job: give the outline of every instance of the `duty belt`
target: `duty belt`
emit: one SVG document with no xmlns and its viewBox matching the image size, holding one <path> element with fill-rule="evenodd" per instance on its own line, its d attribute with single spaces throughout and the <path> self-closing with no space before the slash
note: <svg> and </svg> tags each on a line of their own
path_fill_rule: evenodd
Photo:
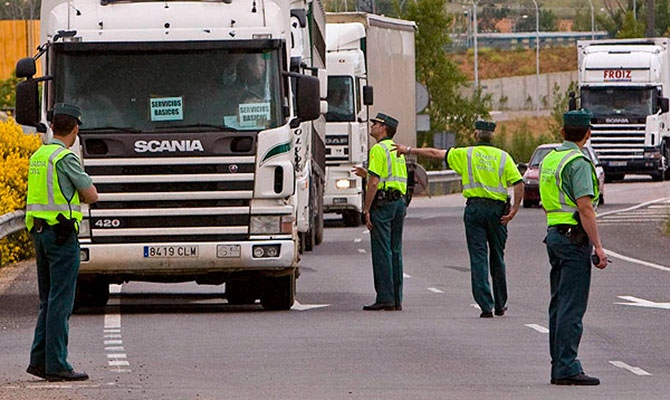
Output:
<svg viewBox="0 0 670 400">
<path fill-rule="evenodd" d="M 478 197 L 471 197 L 466 199 L 466 205 L 481 203 L 493 205 L 498 205 L 502 206 L 505 202 L 501 200 L 496 200 L 488 198 Z"/>
</svg>

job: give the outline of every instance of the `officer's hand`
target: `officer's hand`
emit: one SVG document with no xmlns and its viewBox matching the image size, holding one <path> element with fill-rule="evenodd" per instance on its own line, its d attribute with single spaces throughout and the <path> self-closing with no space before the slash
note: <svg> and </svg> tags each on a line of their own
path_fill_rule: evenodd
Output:
<svg viewBox="0 0 670 400">
<path fill-rule="evenodd" d="M 500 220 L 501 224 L 505 225 L 511 221 L 515 216 L 518 211 L 518 208 L 512 207 L 511 206 L 510 211 L 508 214 L 502 216 Z"/>
<path fill-rule="evenodd" d="M 593 265 L 597 268 L 600 269 L 604 269 L 606 268 L 609 261 L 605 252 L 603 248 L 601 247 L 599 248 L 594 249 L 594 253 L 599 257 L 599 261 L 600 261 L 597 265 Z"/>
<path fill-rule="evenodd" d="M 352 172 L 356 175 L 362 178 L 366 178 L 367 176 L 367 170 L 361 167 L 355 166 L 352 168 Z"/>
<path fill-rule="evenodd" d="M 407 151 L 408 147 L 404 145 L 396 143 L 394 143 L 391 148 L 391 151 L 396 151 L 398 155 L 402 155 L 407 154 Z"/>
<path fill-rule="evenodd" d="M 373 225 L 371 222 L 370 213 L 368 212 L 366 213 L 365 214 L 366 225 L 368 229 L 368 230 L 372 230 L 374 226 Z"/>
</svg>

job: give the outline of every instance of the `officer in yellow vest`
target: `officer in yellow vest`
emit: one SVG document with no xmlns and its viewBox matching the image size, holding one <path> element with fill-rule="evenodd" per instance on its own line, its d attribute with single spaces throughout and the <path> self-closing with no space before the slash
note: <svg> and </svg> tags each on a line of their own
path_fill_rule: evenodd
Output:
<svg viewBox="0 0 670 400">
<path fill-rule="evenodd" d="M 26 227 L 32 233 L 36 256 L 40 305 L 31 352 L 28 373 L 49 381 L 72 381 L 88 379 L 88 374 L 81 372 L 76 372 L 67 360 L 68 332 L 68 320 L 73 308 L 80 257 L 77 230 L 82 218 L 80 202 L 91 203 L 97 201 L 98 195 L 90 177 L 85 173 L 77 155 L 68 149 L 75 143 L 82 119 L 81 108 L 70 104 L 56 103 L 53 109 L 51 127 L 53 131 L 53 139 L 38 149 L 30 158 L 26 215 Z"/>
<path fill-rule="evenodd" d="M 491 145 L 491 141 L 496 124 L 492 122 L 479 120 L 475 123 L 477 142 L 474 146 L 442 150 L 431 148 L 412 148 L 397 144 L 398 154 L 412 154 L 446 161 L 449 167 L 462 176 L 463 196 L 467 199 L 464 215 L 464 221 L 471 268 L 471 280 L 473 297 L 481 309 L 480 318 L 490 318 L 494 315 L 503 316 L 507 310 L 506 266 L 504 260 L 504 251 L 508 234 L 507 223 L 512 220 L 518 211 L 523 196 L 524 186 L 521 176 L 512 157 L 504 151 Z M 514 186 L 514 203 L 508 208 L 508 187 Z M 492 296 L 488 278 L 489 264 L 493 290 Z"/>
<path fill-rule="evenodd" d="M 371 134 L 377 142 L 370 150 L 368 170 L 358 167 L 354 168 L 355 174 L 368 179 L 364 203 L 364 212 L 367 226 L 370 231 L 374 284 L 377 295 L 374 303 L 363 307 L 365 311 L 392 310 L 402 310 L 403 273 L 402 250 L 402 236 L 404 219 L 406 211 L 405 196 L 407 189 L 407 171 L 405 158 L 392 150 L 394 136 L 398 126 L 398 119 L 379 112 L 376 117 L 371 119 L 372 125 Z"/>
<path fill-rule="evenodd" d="M 582 150 L 591 135 L 590 130 L 591 113 L 583 109 L 564 113 L 564 126 L 562 131 L 565 141 L 542 160 L 540 167 L 540 194 L 542 205 L 546 213 L 548 227 L 545 242 L 551 266 L 550 278 L 551 296 L 549 308 L 549 335 L 551 359 L 551 383 L 559 385 L 599 385 L 599 379 L 585 374 L 577 357 L 578 348 L 583 330 L 582 320 L 586 310 L 591 276 L 591 253 L 595 251 L 593 263 L 597 268 L 605 268 L 608 261 L 599 237 L 594 206 L 598 200 L 598 183 L 594 167 Z"/>
</svg>

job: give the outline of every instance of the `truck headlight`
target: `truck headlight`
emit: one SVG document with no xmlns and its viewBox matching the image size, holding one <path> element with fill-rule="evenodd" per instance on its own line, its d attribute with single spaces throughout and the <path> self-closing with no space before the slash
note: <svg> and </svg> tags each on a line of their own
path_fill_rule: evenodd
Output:
<svg viewBox="0 0 670 400">
<path fill-rule="evenodd" d="M 348 189 L 354 187 L 355 187 L 355 180 L 345 179 L 338 179 L 335 184 L 336 188 L 339 189 Z"/>
</svg>

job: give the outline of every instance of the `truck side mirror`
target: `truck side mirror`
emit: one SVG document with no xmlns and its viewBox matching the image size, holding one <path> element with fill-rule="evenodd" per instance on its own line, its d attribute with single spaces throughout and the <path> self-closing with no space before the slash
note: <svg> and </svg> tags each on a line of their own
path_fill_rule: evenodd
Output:
<svg viewBox="0 0 670 400">
<path fill-rule="evenodd" d="M 659 97 L 658 100 L 659 107 L 661 111 L 661 113 L 667 113 L 670 109 L 670 102 L 668 98 L 663 97 Z"/>
<path fill-rule="evenodd" d="M 38 89 L 38 81 L 31 79 L 26 80 L 18 83 L 16 87 L 16 102 L 15 119 L 19 124 L 34 127 L 38 127 L 40 116 L 39 112 Z"/>
<path fill-rule="evenodd" d="M 367 85 L 363 86 L 363 104 L 367 106 L 369 106 L 373 104 L 373 87 L 371 86 Z"/>
<path fill-rule="evenodd" d="M 303 121 L 310 121 L 318 118 L 321 114 L 320 89 L 320 80 L 316 77 L 306 75 L 302 75 L 296 78 L 296 97 L 297 109 L 296 113 L 298 118 Z"/>
<path fill-rule="evenodd" d="M 568 107 L 570 112 L 577 109 L 576 95 L 574 91 L 571 91 L 569 94 Z"/>
<path fill-rule="evenodd" d="M 16 76 L 19 78 L 32 78 L 36 73 L 36 64 L 34 59 L 30 57 L 26 57 L 28 58 L 23 58 L 19 59 L 16 65 Z"/>
</svg>

